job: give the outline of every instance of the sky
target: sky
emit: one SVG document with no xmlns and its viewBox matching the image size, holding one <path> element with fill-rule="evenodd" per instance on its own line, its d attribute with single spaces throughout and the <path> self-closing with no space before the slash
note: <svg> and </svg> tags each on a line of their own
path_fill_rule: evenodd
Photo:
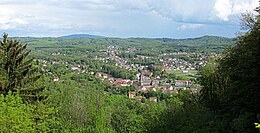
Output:
<svg viewBox="0 0 260 133">
<path fill-rule="evenodd" d="M 240 32 L 240 19 L 241 13 L 252 12 L 259 4 L 258 0 L 0 0 L 0 34 L 5 32 L 12 36 L 55 37 L 72 34 L 89 34 L 100 35 L 110 37 L 121 37 L 125 38 L 132 37 L 161 38 L 161 37 L 174 38 L 190 38 L 208 35 L 228 37 L 235 37 L 238 32 Z"/>
</svg>

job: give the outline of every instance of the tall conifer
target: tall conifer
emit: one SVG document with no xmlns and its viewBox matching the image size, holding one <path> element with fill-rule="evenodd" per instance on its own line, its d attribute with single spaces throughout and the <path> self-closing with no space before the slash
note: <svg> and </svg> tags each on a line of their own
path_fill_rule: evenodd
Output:
<svg viewBox="0 0 260 133">
<path fill-rule="evenodd" d="M 22 44 L 18 41 L 9 39 L 7 34 L 3 33 L 3 39 L 0 43 L 0 93 L 7 95 L 9 91 L 20 93 L 21 96 L 25 99 L 31 99 L 35 100 L 40 98 L 41 99 L 38 94 L 45 88 L 43 87 L 35 87 L 35 83 L 40 77 L 41 76 L 36 73 L 37 68 L 33 67 L 33 62 L 32 64 L 33 59 L 29 59 L 27 58 L 31 51 L 32 50 L 26 50 L 26 44 Z"/>
</svg>

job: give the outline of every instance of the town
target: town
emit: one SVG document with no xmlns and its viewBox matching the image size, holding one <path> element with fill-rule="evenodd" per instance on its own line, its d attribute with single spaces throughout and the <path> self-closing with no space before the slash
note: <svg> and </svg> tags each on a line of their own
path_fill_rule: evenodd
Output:
<svg viewBox="0 0 260 133">
<path fill-rule="evenodd" d="M 177 93 L 182 90 L 185 90 L 191 93 L 196 93 L 200 91 L 201 86 L 196 83 L 196 78 L 199 77 L 198 70 L 205 66 L 207 63 L 207 59 L 217 56 L 217 53 L 213 52 L 207 53 L 199 53 L 191 52 L 193 53 L 184 52 L 164 53 L 157 56 L 149 56 L 137 55 L 133 58 L 129 59 L 129 58 L 120 57 L 119 55 L 123 53 L 132 53 L 137 50 L 134 48 L 129 48 L 125 51 L 119 46 L 110 45 L 105 49 L 100 51 L 100 56 L 95 56 L 93 60 L 99 61 L 105 63 L 109 62 L 122 69 L 129 71 L 134 71 L 135 75 L 133 79 L 116 78 L 109 74 L 102 71 L 93 71 L 89 70 L 87 65 L 75 64 L 73 65 L 67 62 L 61 61 L 63 60 L 48 61 L 40 59 L 36 61 L 42 65 L 41 72 L 46 73 L 52 75 L 52 80 L 58 82 L 64 80 L 57 75 L 56 75 L 47 68 L 52 69 L 51 66 L 60 65 L 66 68 L 62 68 L 65 72 L 65 69 L 77 74 L 87 73 L 92 75 L 102 80 L 102 82 L 107 82 L 114 87 L 114 91 L 122 87 L 133 87 L 136 89 L 128 90 L 126 94 L 130 99 L 136 99 L 141 100 L 145 98 L 151 101 L 157 102 L 158 101 L 157 97 L 144 95 L 151 92 L 158 92 L 166 94 L 170 96 L 175 93 Z M 145 60 L 147 59 L 152 60 L 158 62 L 159 65 L 152 65 L 133 63 L 132 64 L 133 60 Z M 52 52 L 50 56 L 67 56 L 66 54 L 62 54 L 62 52 Z M 162 73 L 172 74 L 172 77 L 163 77 Z M 157 70 L 156 72 L 152 72 L 153 70 Z"/>
</svg>

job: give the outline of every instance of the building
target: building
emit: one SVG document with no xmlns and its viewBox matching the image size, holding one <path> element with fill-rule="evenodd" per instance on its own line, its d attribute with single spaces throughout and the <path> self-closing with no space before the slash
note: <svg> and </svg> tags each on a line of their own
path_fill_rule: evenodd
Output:
<svg viewBox="0 0 260 133">
<path fill-rule="evenodd" d="M 142 96 L 137 96 L 135 97 L 136 99 L 141 101 L 144 97 Z"/>
<path fill-rule="evenodd" d="M 151 97 L 148 99 L 152 102 L 157 102 L 157 97 Z"/>
<path fill-rule="evenodd" d="M 128 97 L 131 99 L 135 98 L 136 94 L 136 92 L 128 92 Z"/>
<path fill-rule="evenodd" d="M 102 74 L 98 72 L 95 74 L 95 78 L 96 77 L 98 78 L 102 76 Z"/>
<path fill-rule="evenodd" d="M 76 71 L 80 69 L 79 68 L 75 66 L 73 66 L 70 68 L 72 71 Z"/>
<path fill-rule="evenodd" d="M 175 86 L 178 86 L 187 87 L 191 85 L 192 85 L 192 81 L 190 80 L 175 80 Z"/>
<path fill-rule="evenodd" d="M 59 81 L 59 77 L 52 77 L 52 80 L 56 82 Z"/>
<path fill-rule="evenodd" d="M 103 78 L 106 79 L 108 78 L 108 74 L 103 74 Z"/>
</svg>

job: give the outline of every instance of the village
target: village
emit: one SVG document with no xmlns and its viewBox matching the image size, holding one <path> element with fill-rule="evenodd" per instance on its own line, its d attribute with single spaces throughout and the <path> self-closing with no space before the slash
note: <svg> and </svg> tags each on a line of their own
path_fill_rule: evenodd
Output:
<svg viewBox="0 0 260 133">
<path fill-rule="evenodd" d="M 120 46 L 108 46 L 106 50 L 102 50 L 101 55 L 106 55 L 106 57 L 104 58 L 96 56 L 95 60 L 101 61 L 105 63 L 108 62 L 114 62 L 115 66 L 125 69 L 129 71 L 136 71 L 136 75 L 134 80 L 118 78 L 114 78 L 114 77 L 106 73 L 102 72 L 98 72 L 88 71 L 86 67 L 80 64 L 76 65 L 72 65 L 67 62 L 57 61 L 53 61 L 49 62 L 44 60 L 38 60 L 42 65 L 41 71 L 46 73 L 53 74 L 45 69 L 48 65 L 54 65 L 64 64 L 71 71 L 78 74 L 84 73 L 88 73 L 95 76 L 96 78 L 100 78 L 102 81 L 106 81 L 117 88 L 134 86 L 137 89 L 134 91 L 129 91 L 126 96 L 127 96 L 131 99 L 136 99 L 140 100 L 146 97 L 138 95 L 138 93 L 147 93 L 152 91 L 165 93 L 169 95 L 180 92 L 182 90 L 186 90 L 192 93 L 197 93 L 201 87 L 195 82 L 199 75 L 196 73 L 190 73 L 196 71 L 207 64 L 207 58 L 211 57 L 216 56 L 216 53 L 191 53 L 183 52 L 167 53 L 161 54 L 157 57 L 153 57 L 137 55 L 136 59 L 147 59 L 151 58 L 158 61 L 162 66 L 153 66 L 159 68 L 163 72 L 179 71 L 180 77 L 185 76 L 190 78 L 183 79 L 181 78 L 169 79 L 163 78 L 148 70 L 147 69 L 148 65 L 134 64 L 130 64 L 128 58 L 122 58 L 117 55 L 123 52 L 128 53 L 134 52 L 137 49 L 133 48 L 129 48 L 125 51 L 120 50 Z M 181 55 L 190 56 L 198 62 L 191 62 L 177 57 Z M 52 81 L 59 81 L 63 79 L 56 75 L 52 77 Z M 156 102 L 158 101 L 157 97 L 149 97 L 148 100 Z M 54 56 L 60 55 L 59 51 L 50 54 Z M 177 58 L 171 58 L 175 56 Z"/>
<path fill-rule="evenodd" d="M 166 53 L 158 55 L 158 57 L 154 57 L 139 55 L 135 58 L 133 60 L 137 59 L 138 60 L 148 59 L 157 60 L 161 64 L 160 68 L 163 70 L 184 70 L 182 71 L 195 70 L 200 68 L 198 67 L 204 67 L 207 63 L 207 59 L 210 57 L 214 57 L 218 55 L 214 52 L 206 53 L 195 53 L 179 52 L 176 52 L 172 53 Z M 131 53 L 135 51 L 137 49 L 133 48 L 128 48 L 127 51 L 120 51 L 120 47 L 118 46 L 108 46 L 106 50 L 102 50 L 107 52 L 101 53 L 107 57 L 97 57 L 96 55 L 95 59 L 98 60 L 105 62 L 111 61 L 115 61 L 115 65 L 124 68 L 128 70 L 132 70 L 143 69 L 147 67 L 149 67 L 138 64 L 133 64 L 129 63 L 128 58 L 122 58 L 117 55 L 123 52 L 127 53 Z M 172 58 L 167 56 L 175 56 L 173 55 L 178 56 L 183 55 L 191 58 L 197 60 L 197 62 L 190 62 L 186 60 L 179 58 Z"/>
<path fill-rule="evenodd" d="M 176 80 L 169 82 L 167 82 L 159 77 L 153 79 L 149 78 L 154 74 L 146 70 L 144 70 L 140 73 L 136 74 L 136 80 L 132 80 L 126 79 L 117 78 L 109 77 L 109 75 L 107 74 L 96 73 L 95 76 L 95 77 L 100 78 L 103 80 L 107 80 L 111 85 L 115 85 L 118 88 L 128 86 L 133 86 L 137 88 L 137 90 L 133 91 L 129 91 L 127 95 L 130 99 L 136 99 L 141 100 L 147 97 L 141 96 L 136 94 L 139 93 L 147 93 L 151 91 L 165 93 L 171 95 L 174 93 L 179 93 L 179 91 L 184 90 L 186 90 L 190 92 L 191 93 L 197 93 L 198 89 L 199 88 L 191 88 L 192 84 L 193 84 L 192 80 Z M 151 101 L 156 102 L 158 101 L 157 97 L 149 97 L 148 99 Z"/>
</svg>

